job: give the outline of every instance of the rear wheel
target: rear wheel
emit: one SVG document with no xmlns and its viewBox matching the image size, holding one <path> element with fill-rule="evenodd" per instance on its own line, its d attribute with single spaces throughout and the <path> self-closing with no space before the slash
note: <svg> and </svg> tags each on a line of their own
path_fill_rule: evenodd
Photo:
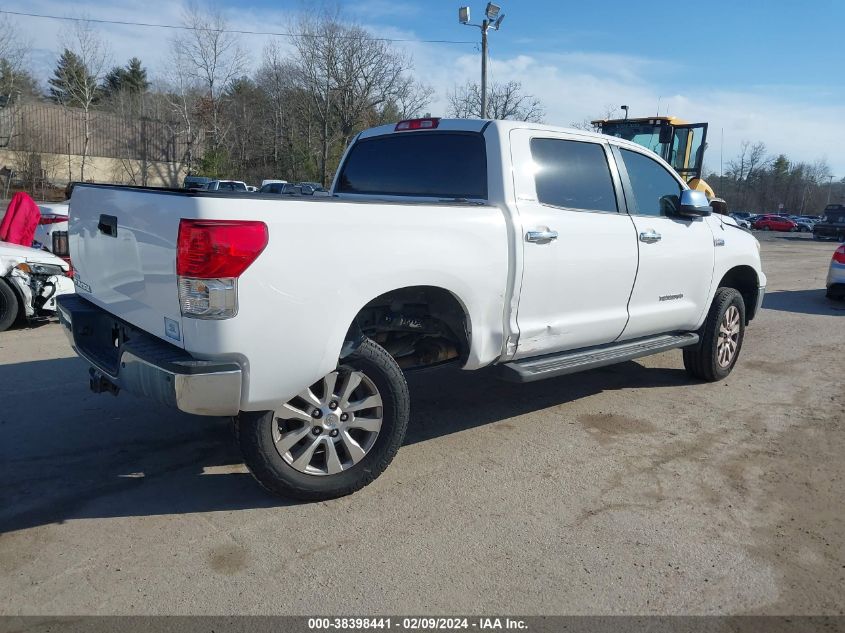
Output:
<svg viewBox="0 0 845 633">
<path fill-rule="evenodd" d="M 0 279 L 0 332 L 7 330 L 16 320 L 19 314 L 20 308 L 18 298 L 14 291 L 4 279 Z"/>
<path fill-rule="evenodd" d="M 717 292 L 702 330 L 699 345 L 684 349 L 683 354 L 684 365 L 689 374 L 697 378 L 711 382 L 721 380 L 730 374 L 738 358 L 743 343 L 745 328 L 745 305 L 741 294 L 733 288 L 720 288 Z"/>
<path fill-rule="evenodd" d="M 323 500 L 347 495 L 369 484 L 382 473 L 392 460 L 404 439 L 409 417 L 409 393 L 403 374 L 393 358 L 380 346 L 368 339 L 355 352 L 344 360 L 337 369 L 281 406 L 278 410 L 269 412 L 243 412 L 236 421 L 237 437 L 247 466 L 258 481 L 271 493 L 304 500 Z"/>
</svg>

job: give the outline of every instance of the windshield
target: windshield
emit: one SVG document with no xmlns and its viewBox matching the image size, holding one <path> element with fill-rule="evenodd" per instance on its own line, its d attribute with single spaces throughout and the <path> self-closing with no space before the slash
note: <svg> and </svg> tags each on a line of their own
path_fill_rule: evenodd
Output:
<svg viewBox="0 0 845 633">
<path fill-rule="evenodd" d="M 663 155 L 662 146 L 659 140 L 659 134 L 660 130 L 659 126 L 648 124 L 617 123 L 619 124 L 605 124 L 602 129 L 604 134 L 631 141 L 648 149 L 662 156 Z"/>
</svg>

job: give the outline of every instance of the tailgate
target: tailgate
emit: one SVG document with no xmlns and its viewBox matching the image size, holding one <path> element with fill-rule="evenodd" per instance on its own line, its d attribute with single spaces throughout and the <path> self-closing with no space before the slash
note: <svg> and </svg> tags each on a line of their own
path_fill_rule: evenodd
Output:
<svg viewBox="0 0 845 633">
<path fill-rule="evenodd" d="M 175 192 L 101 186 L 91 186 L 79 184 L 74 190 L 70 206 L 69 244 L 75 271 L 76 290 L 83 297 L 121 319 L 164 340 L 183 347 L 181 316 L 176 273 L 176 246 L 180 217 L 189 217 L 196 210 L 193 198 Z"/>
</svg>

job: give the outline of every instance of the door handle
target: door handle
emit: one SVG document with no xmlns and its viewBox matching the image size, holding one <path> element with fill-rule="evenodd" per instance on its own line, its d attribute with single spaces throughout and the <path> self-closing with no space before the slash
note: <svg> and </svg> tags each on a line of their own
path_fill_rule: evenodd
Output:
<svg viewBox="0 0 845 633">
<path fill-rule="evenodd" d="M 100 232 L 108 236 L 117 237 L 118 222 L 116 216 L 101 214 L 98 223 L 98 228 Z"/>
<path fill-rule="evenodd" d="M 540 231 L 528 231 L 525 236 L 526 241 L 535 243 L 542 242 L 549 242 L 558 238 L 558 232 L 553 230 L 544 230 Z"/>
<path fill-rule="evenodd" d="M 639 235 L 639 240 L 645 243 L 654 243 L 659 241 L 662 239 L 662 235 L 653 230 L 648 231 L 642 232 Z"/>
</svg>

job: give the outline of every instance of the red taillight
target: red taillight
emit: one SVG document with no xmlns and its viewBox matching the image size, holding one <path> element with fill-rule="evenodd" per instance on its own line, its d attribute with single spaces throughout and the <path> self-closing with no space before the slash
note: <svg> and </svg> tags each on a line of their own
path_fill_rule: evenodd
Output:
<svg viewBox="0 0 845 633">
<path fill-rule="evenodd" d="M 833 255 L 833 261 L 838 263 L 845 264 L 845 246 L 841 246 L 836 249 Z"/>
<path fill-rule="evenodd" d="M 179 225 L 176 268 L 177 275 L 196 279 L 233 278 L 239 277 L 253 262 L 268 244 L 268 231 L 266 225 L 260 221 L 218 220 L 195 220 L 181 219 Z"/>
<path fill-rule="evenodd" d="M 49 214 L 51 215 L 42 215 L 39 221 L 39 225 L 45 225 L 59 223 L 68 221 L 68 216 L 56 215 Z"/>
<path fill-rule="evenodd" d="M 416 119 L 411 119 L 398 122 L 394 131 L 422 130 L 429 129 L 437 129 L 440 119 L 441 118 L 420 118 Z"/>
</svg>

